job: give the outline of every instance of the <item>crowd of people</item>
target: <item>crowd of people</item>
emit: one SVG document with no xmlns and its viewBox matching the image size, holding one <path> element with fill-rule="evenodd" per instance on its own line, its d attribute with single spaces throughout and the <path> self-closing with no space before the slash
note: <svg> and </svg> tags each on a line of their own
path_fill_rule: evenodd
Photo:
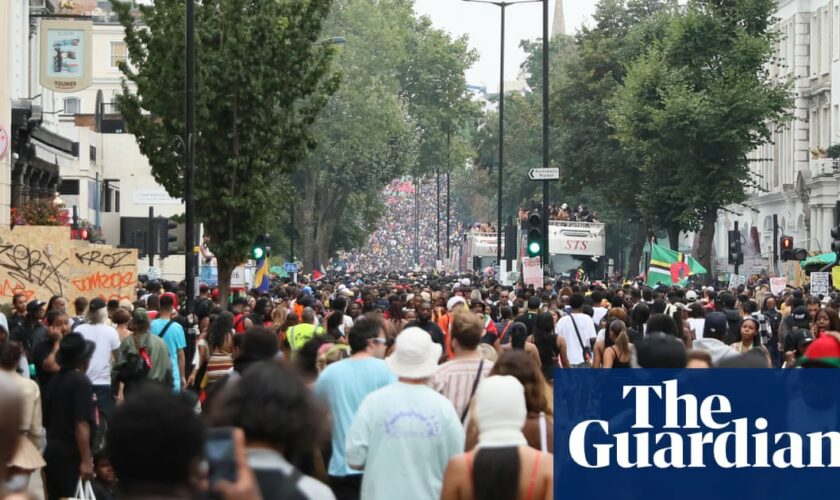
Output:
<svg viewBox="0 0 840 500">
<path fill-rule="evenodd" d="M 590 211 L 586 205 L 578 205 L 574 207 L 570 207 L 566 202 L 559 205 L 550 204 L 548 207 L 548 219 L 552 221 L 566 221 L 589 222 L 595 223 L 600 222 L 598 212 Z M 523 207 L 519 209 L 518 215 L 520 221 L 526 221 L 530 211 L 542 211 L 542 205 L 536 204 L 529 210 Z"/>
<path fill-rule="evenodd" d="M 349 253 L 347 268 L 352 272 L 370 273 L 397 270 L 415 269 L 415 201 L 418 201 L 417 228 L 420 236 L 417 238 L 419 267 L 423 269 L 435 269 L 438 256 L 436 245 L 439 238 L 441 260 L 446 258 L 446 195 L 445 186 L 442 177 L 440 192 L 440 236 L 436 235 L 437 225 L 435 217 L 437 188 L 435 178 L 432 176 L 419 179 L 419 194 L 416 185 L 411 178 L 403 178 L 393 181 L 383 190 L 382 201 L 385 208 L 382 217 L 364 248 L 356 249 Z M 458 212 L 455 200 L 450 201 L 450 250 L 460 247 L 464 230 L 456 215 Z"/>
<path fill-rule="evenodd" d="M 185 314 L 183 286 L 169 282 L 141 283 L 135 301 L 53 297 L 48 303 L 15 295 L 9 316 L 0 315 L 0 456 L 8 466 L 0 472 L 0 497 L 26 497 L 32 474 L 42 474 L 46 498 L 77 497 L 89 490 L 92 498 L 197 498 L 211 491 L 222 498 L 397 499 L 553 499 L 553 417 L 556 413 L 552 384 L 557 368 L 840 367 L 840 296 L 816 297 L 795 289 L 773 296 L 765 285 L 725 289 L 547 281 L 545 288 L 503 287 L 490 278 L 473 275 L 330 275 L 316 282 L 274 281 L 270 293 L 249 292 L 220 305 L 216 290 L 201 284 L 193 315 Z M 211 449 L 220 433 L 228 438 L 222 461 Z"/>
</svg>

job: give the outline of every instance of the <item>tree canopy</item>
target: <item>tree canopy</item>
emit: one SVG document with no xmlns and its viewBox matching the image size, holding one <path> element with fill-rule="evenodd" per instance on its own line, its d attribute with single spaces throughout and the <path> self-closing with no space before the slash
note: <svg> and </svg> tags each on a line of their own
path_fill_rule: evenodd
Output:
<svg viewBox="0 0 840 500">
<path fill-rule="evenodd" d="M 309 130 L 339 84 L 338 76 L 329 69 L 334 49 L 317 44 L 333 0 L 279 0 L 268 2 L 245 0 L 205 0 L 196 4 L 196 153 L 195 202 L 197 218 L 213 241 L 212 247 L 219 264 L 221 300 L 225 299 L 232 269 L 243 261 L 256 234 L 265 230 L 273 212 L 282 208 L 271 180 L 293 170 L 315 144 Z M 152 5 L 139 5 L 141 24 L 136 24 L 128 3 L 111 0 L 125 30 L 129 64 L 120 64 L 125 80 L 117 102 L 130 131 L 136 136 L 141 152 L 148 158 L 154 178 L 174 197 L 183 197 L 185 101 L 185 3 L 180 0 L 155 0 Z"/>
</svg>

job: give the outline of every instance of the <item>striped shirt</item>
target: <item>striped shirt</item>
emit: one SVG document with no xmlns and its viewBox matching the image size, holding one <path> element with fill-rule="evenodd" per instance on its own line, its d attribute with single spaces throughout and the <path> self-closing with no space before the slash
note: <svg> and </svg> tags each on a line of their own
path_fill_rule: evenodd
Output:
<svg viewBox="0 0 840 500">
<path fill-rule="evenodd" d="M 473 358 L 457 359 L 446 362 L 439 366 L 433 378 L 433 385 L 434 389 L 450 400 L 453 404 L 459 417 L 463 414 L 469 403 L 481 360 L 478 356 Z M 493 362 L 485 359 L 482 368 L 482 378 L 488 376 L 493 366 Z"/>
<path fill-rule="evenodd" d="M 230 354 L 225 352 L 216 352 L 211 354 L 207 363 L 207 367 L 205 377 L 205 382 L 204 386 L 206 387 L 223 378 L 229 374 L 233 366 L 233 360 Z"/>
</svg>

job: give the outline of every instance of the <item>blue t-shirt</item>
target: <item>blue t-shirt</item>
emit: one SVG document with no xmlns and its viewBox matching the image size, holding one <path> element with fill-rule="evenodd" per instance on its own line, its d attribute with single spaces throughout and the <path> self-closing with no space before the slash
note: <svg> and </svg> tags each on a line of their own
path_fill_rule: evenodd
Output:
<svg viewBox="0 0 840 500">
<path fill-rule="evenodd" d="M 364 468 L 360 498 L 367 500 L 423 500 L 440 498 L 445 469 L 452 457 L 464 451 L 465 437 L 464 427 L 452 403 L 429 386 L 397 382 L 377 390 L 366 397 L 357 412 L 347 436 L 345 456 L 347 462 Z"/>
<path fill-rule="evenodd" d="M 162 337 L 168 349 L 173 369 L 173 384 L 175 392 L 180 392 L 180 380 L 181 376 L 178 363 L 178 349 L 186 349 L 186 344 L 185 333 L 182 326 L 177 322 L 173 322 Z M 160 318 L 152 321 L 150 329 L 152 334 L 160 337 L 160 334 L 171 320 Z"/>
<path fill-rule="evenodd" d="M 348 468 L 345 458 L 346 436 L 355 415 L 363 399 L 370 393 L 397 380 L 384 361 L 373 357 L 358 359 L 346 359 L 327 366 L 317 379 L 315 386 L 315 393 L 328 403 L 332 416 L 332 454 L 329 465 L 329 476 L 345 476 L 362 472 Z"/>
</svg>

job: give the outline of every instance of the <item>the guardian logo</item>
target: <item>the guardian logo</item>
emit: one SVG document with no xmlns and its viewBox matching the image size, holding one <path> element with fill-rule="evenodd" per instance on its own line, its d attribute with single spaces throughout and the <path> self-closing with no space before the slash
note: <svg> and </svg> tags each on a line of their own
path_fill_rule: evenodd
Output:
<svg viewBox="0 0 840 500">
<path fill-rule="evenodd" d="M 792 432 L 768 433 L 769 422 L 765 417 L 747 418 L 735 418 L 738 412 L 727 397 L 717 394 L 708 395 L 701 400 L 691 394 L 680 394 L 677 379 L 671 379 L 655 385 L 623 385 L 621 391 L 623 400 L 632 400 L 635 410 L 629 432 L 611 433 L 610 420 L 589 419 L 577 422 L 568 434 L 568 450 L 572 461 L 580 467 L 595 469 L 618 466 L 623 469 L 675 469 L 717 467 L 725 469 L 758 468 L 821 468 L 840 467 L 840 432 L 833 431 L 800 433 Z M 651 415 L 652 397 L 662 402 L 656 406 L 664 408 L 661 415 Z M 659 426 L 652 425 L 652 421 L 661 422 Z"/>
</svg>

